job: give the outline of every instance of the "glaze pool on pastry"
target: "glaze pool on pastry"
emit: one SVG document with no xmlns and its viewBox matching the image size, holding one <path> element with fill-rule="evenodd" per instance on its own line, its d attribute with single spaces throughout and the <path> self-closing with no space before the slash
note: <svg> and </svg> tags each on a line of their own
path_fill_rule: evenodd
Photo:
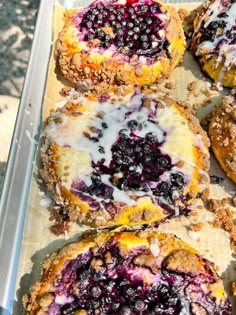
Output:
<svg viewBox="0 0 236 315">
<path fill-rule="evenodd" d="M 81 10 L 66 11 L 65 26 L 60 34 L 57 47 L 59 62 L 63 75 L 70 81 L 75 84 L 81 80 L 90 79 L 95 83 L 104 81 L 110 84 L 136 84 L 140 86 L 153 83 L 164 74 L 165 75 L 177 66 L 182 59 L 185 46 L 185 42 L 182 25 L 179 17 L 175 9 L 160 2 L 155 0 L 111 0 L 101 1 L 99 0 L 94 2 L 89 6 Z"/>
<path fill-rule="evenodd" d="M 92 226 L 109 226 L 123 224 L 145 224 L 162 220 L 169 217 L 186 213 L 193 198 L 203 191 L 208 186 L 208 177 L 206 173 L 208 166 L 208 141 L 206 135 L 199 125 L 198 120 L 171 100 L 162 98 L 154 94 L 135 93 L 133 88 L 122 88 L 123 94 L 121 98 L 119 87 L 114 93 L 94 94 L 87 96 L 74 95 L 73 100 L 64 107 L 52 113 L 45 127 L 41 152 L 43 164 L 42 175 L 53 193 L 57 204 L 64 208 L 63 213 L 65 220 L 76 222 L 83 222 Z"/>
<path fill-rule="evenodd" d="M 236 3 L 232 0 L 212 0 L 205 3 L 202 9 L 194 21 L 194 31 L 192 39 L 191 48 L 193 52 L 197 57 L 203 70 L 214 80 L 220 82 L 225 86 L 232 87 L 236 87 L 236 7 Z"/>
<path fill-rule="evenodd" d="M 236 182 L 236 91 L 234 88 L 229 96 L 224 97 L 221 104 L 217 107 L 214 113 L 209 126 L 209 136 L 211 140 L 211 146 L 214 153 L 219 162 L 229 178 Z"/>
<path fill-rule="evenodd" d="M 201 257 L 193 248 L 174 236 L 147 230 L 142 232 L 122 232 L 116 231 L 104 233 L 68 245 L 58 252 L 51 255 L 43 262 L 43 272 L 40 280 L 31 287 L 29 294 L 24 297 L 25 315 L 39 314 L 56 315 L 90 315 L 94 314 L 107 315 L 150 315 L 154 314 L 165 315 L 232 315 L 231 307 L 226 297 L 221 279 L 217 276 L 212 263 Z"/>
</svg>

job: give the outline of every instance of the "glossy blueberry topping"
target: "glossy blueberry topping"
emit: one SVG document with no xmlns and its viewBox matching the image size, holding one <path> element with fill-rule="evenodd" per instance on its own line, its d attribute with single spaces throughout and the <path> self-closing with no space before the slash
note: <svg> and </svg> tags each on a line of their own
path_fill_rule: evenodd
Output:
<svg viewBox="0 0 236 315">
<path fill-rule="evenodd" d="M 211 283 L 214 279 L 214 275 L 209 272 L 208 274 L 200 273 L 192 275 L 187 273 L 167 270 L 164 263 L 160 266 L 154 262 L 152 266 L 143 264 L 140 265 L 141 257 L 150 257 L 150 252 L 142 247 L 137 247 L 125 255 L 121 255 L 119 248 L 113 238 L 96 253 L 89 252 L 86 254 L 80 255 L 69 263 L 63 270 L 60 278 L 57 282 L 54 290 L 55 294 L 64 295 L 68 301 L 59 307 L 59 314 L 64 315 L 74 315 L 76 311 L 85 311 L 87 315 L 105 314 L 110 315 L 125 314 L 136 315 L 140 314 L 145 315 L 177 315 L 182 314 L 198 315 L 197 310 L 202 309 L 202 314 L 215 315 L 230 315 L 231 312 L 228 300 L 217 304 L 212 296 L 209 295 L 204 288 L 206 282 Z M 50 307 L 49 312 L 59 306 L 54 303 Z M 149 281 L 143 280 L 148 277 Z"/>
<path fill-rule="evenodd" d="M 156 182 L 160 175 L 164 173 L 166 170 L 170 170 L 172 167 L 170 157 L 161 153 L 160 148 L 160 144 L 154 136 L 151 143 L 147 137 L 140 139 L 136 139 L 131 135 L 129 138 L 121 134 L 112 148 L 113 158 L 111 166 L 115 172 L 112 179 L 114 181 L 114 175 L 119 172 L 123 173 L 122 180 L 122 185 L 124 185 L 129 189 L 136 189 L 143 190 L 142 183 L 146 183 L 148 186 L 148 181 L 152 181 Z M 120 183 L 118 181 L 117 186 L 119 187 Z M 142 168 L 141 172 L 138 170 Z"/>
<path fill-rule="evenodd" d="M 221 19 L 218 19 L 218 20 L 210 22 L 208 26 L 207 27 L 202 29 L 202 39 L 205 40 L 214 41 L 216 37 L 218 37 L 222 36 L 222 33 L 217 31 L 219 30 L 218 29 L 224 28 L 227 24 L 227 22 Z"/>
<path fill-rule="evenodd" d="M 161 13 L 158 3 L 147 1 L 143 4 L 137 3 L 137 1 L 128 3 L 125 5 L 117 4 L 116 1 L 109 1 L 105 3 L 100 3 L 96 2 L 91 5 L 87 11 L 83 13 L 82 20 L 80 24 L 80 31 L 86 30 L 86 34 L 84 40 L 89 41 L 95 39 L 100 39 L 100 47 L 107 48 L 113 45 L 120 49 L 125 54 L 130 56 L 134 54 L 141 55 L 151 58 L 156 58 L 161 53 L 167 55 L 169 43 L 159 31 L 160 29 L 165 30 L 168 22 L 168 18 L 163 18 L 163 13 Z"/>
<path fill-rule="evenodd" d="M 61 309 L 61 314 L 64 315 L 74 315 L 74 314 L 78 307 L 78 304 L 76 302 L 69 304 L 69 303 L 64 305 Z"/>
<path fill-rule="evenodd" d="M 181 187 L 183 186 L 184 182 L 184 178 L 182 174 L 176 173 L 175 174 L 171 174 L 171 182 L 174 186 L 182 188 Z"/>
</svg>

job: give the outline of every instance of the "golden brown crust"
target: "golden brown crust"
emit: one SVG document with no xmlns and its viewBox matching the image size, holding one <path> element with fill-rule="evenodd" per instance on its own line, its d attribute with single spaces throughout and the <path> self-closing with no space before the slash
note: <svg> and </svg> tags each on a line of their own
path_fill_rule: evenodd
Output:
<svg viewBox="0 0 236 315">
<path fill-rule="evenodd" d="M 81 48 L 81 44 L 75 35 L 79 31 L 73 26 L 72 19 L 80 10 L 66 11 L 65 25 L 59 36 L 57 48 L 57 53 L 60 67 L 64 77 L 75 85 L 78 81 L 91 79 L 96 84 L 99 82 L 105 82 L 109 85 L 114 84 L 134 84 L 140 86 L 153 83 L 162 79 L 163 75 L 168 74 L 172 70 L 182 61 L 182 57 L 185 49 L 185 41 L 182 23 L 175 9 L 156 0 L 155 1 L 160 5 L 163 12 L 167 12 L 170 17 L 170 21 L 166 31 L 166 37 L 170 44 L 168 50 L 169 57 L 160 57 L 151 65 L 141 63 L 137 55 L 133 55 L 128 62 L 124 60 L 123 53 L 116 53 L 107 57 L 106 54 L 95 53 L 91 53 L 91 48 L 98 47 L 100 43 L 99 39 L 94 39 L 87 42 L 86 47 Z M 102 30 L 111 36 L 111 28 L 106 27 Z"/>
<path fill-rule="evenodd" d="M 229 96 L 224 97 L 222 103 L 217 107 L 212 116 L 209 128 L 209 135 L 211 142 L 211 146 L 214 153 L 219 162 L 229 178 L 236 182 L 236 90 L 234 89 Z"/>
</svg>

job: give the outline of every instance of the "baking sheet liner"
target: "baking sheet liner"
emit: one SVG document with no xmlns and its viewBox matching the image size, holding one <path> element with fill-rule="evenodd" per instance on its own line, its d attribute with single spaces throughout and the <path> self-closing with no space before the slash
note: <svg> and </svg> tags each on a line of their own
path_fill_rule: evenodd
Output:
<svg viewBox="0 0 236 315">
<path fill-rule="evenodd" d="M 36 161 L 32 178 L 23 240 L 18 273 L 17 278 L 17 284 L 13 314 L 18 315 L 23 313 L 22 301 L 22 296 L 28 291 L 33 282 L 37 280 L 40 275 L 40 264 L 47 255 L 69 242 L 76 240 L 82 232 L 88 230 L 88 227 L 80 225 L 74 224 L 70 232 L 66 235 L 59 237 L 54 236 L 49 230 L 52 224 L 49 220 L 49 213 L 47 209 L 50 199 L 47 195 L 46 189 L 38 174 L 38 167 L 40 162 Z M 203 256 L 214 262 L 219 269 L 219 272 L 223 277 L 226 290 L 229 292 L 229 283 L 236 280 L 236 262 L 232 257 L 227 233 L 221 229 L 213 228 L 208 222 L 214 219 L 213 214 L 206 210 L 201 200 L 197 200 L 193 206 L 195 212 L 198 212 L 198 216 L 183 217 L 174 219 L 159 226 L 160 231 L 173 233 L 196 248 Z M 208 87 L 212 93 L 211 101 L 208 105 L 199 109 L 197 113 L 199 118 L 204 117 L 217 104 L 228 91 L 225 89 L 219 92 L 211 90 L 209 81 L 201 72 L 198 65 L 189 52 L 186 52 L 182 64 L 174 70 L 167 81 L 172 83 L 176 86 L 173 90 L 165 88 L 165 82 L 161 84 L 163 91 L 167 92 L 174 98 L 179 101 L 187 101 L 192 105 L 203 102 L 207 98 L 203 92 Z M 42 111 L 42 117 L 43 121 L 47 118 L 51 110 L 64 105 L 67 99 L 60 93 L 63 86 L 71 86 L 68 82 L 64 80 L 58 68 L 56 61 L 54 48 L 50 59 L 46 89 Z M 210 197 L 218 199 L 231 195 L 235 193 L 235 184 L 226 178 L 218 163 L 212 155 L 210 174 L 219 176 L 224 178 L 224 188 L 217 185 L 211 185 L 210 190 Z M 53 35 L 54 47 L 59 33 L 63 24 L 63 16 L 65 7 L 74 7 L 73 1 L 66 1 L 64 7 L 57 3 L 55 6 L 54 15 Z M 186 228 L 190 223 L 203 222 L 203 228 L 198 232 L 191 232 Z M 195 9 L 200 3 L 185 3 L 183 4 L 175 4 L 176 7 L 191 10 Z M 197 82 L 198 95 L 195 97 L 189 92 L 188 88 L 189 84 L 194 81 Z M 234 311 L 236 315 L 236 297 L 230 297 Z M 82 5 L 87 3 L 80 2 Z"/>
</svg>

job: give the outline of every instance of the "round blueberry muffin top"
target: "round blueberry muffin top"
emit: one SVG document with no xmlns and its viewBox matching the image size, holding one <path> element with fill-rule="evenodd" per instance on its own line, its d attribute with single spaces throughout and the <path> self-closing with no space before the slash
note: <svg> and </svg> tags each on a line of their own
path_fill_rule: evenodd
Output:
<svg viewBox="0 0 236 315">
<path fill-rule="evenodd" d="M 146 94 L 132 88 L 126 88 L 123 97 L 116 93 L 93 94 L 88 97 L 73 94 L 73 100 L 64 107 L 52 113 L 44 129 L 43 142 L 41 153 L 43 164 L 42 174 L 53 194 L 58 206 L 57 216 L 60 211 L 67 221 L 77 221 L 84 222 L 93 226 L 106 226 L 124 224 L 146 224 L 162 220 L 168 217 L 180 215 L 189 212 L 189 205 L 196 196 L 208 187 L 208 176 L 206 172 L 208 165 L 208 140 L 196 119 L 173 101 L 154 94 Z"/>
<path fill-rule="evenodd" d="M 36 314 L 59 315 L 83 315 L 96 314 L 113 315 L 117 314 L 142 315 L 154 314 L 177 315 L 232 315 L 231 307 L 225 295 L 222 280 L 217 276 L 212 263 L 205 259 L 200 257 L 198 253 L 188 245 L 172 235 L 168 235 L 157 232 L 147 230 L 142 232 L 126 232 L 116 231 L 104 233 L 70 244 L 57 253 L 52 254 L 43 264 L 43 273 L 40 280 L 33 285 L 28 295 L 24 296 L 25 314 L 30 315 Z"/>
</svg>

